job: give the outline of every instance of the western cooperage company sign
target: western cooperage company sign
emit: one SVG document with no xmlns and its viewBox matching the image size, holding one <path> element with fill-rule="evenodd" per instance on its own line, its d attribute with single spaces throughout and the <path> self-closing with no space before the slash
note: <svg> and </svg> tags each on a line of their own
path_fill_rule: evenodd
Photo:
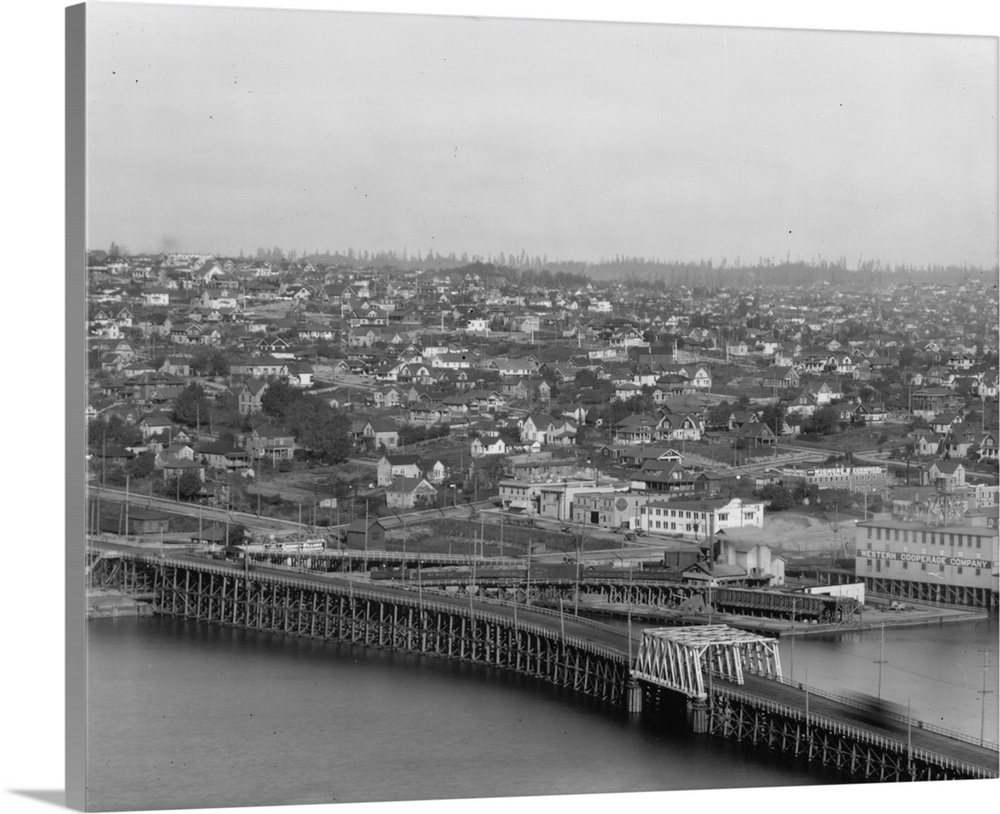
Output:
<svg viewBox="0 0 1000 814">
<path fill-rule="evenodd" d="M 954 566 L 987 567 L 996 568 L 1000 567 L 1000 561 L 990 561 L 979 558 L 944 556 L 940 556 L 872 550 L 858 550 L 857 555 L 863 558 L 883 560 L 893 560 L 922 563 Z"/>
</svg>

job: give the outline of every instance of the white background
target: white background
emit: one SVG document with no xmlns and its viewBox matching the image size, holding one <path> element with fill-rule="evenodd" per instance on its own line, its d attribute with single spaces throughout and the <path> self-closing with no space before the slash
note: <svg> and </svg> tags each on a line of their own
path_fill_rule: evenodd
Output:
<svg viewBox="0 0 1000 814">
<path fill-rule="evenodd" d="M 53 0 L 26 0 L 6 5 L 0 56 L 4 62 L 4 216 L 1 222 L 7 248 L 4 279 L 11 287 L 3 296 L 6 324 L 3 440 L 2 446 L 5 546 L 4 615 L 2 810 L 6 812 L 45 812 L 64 787 L 63 686 L 63 487 L 64 355 L 63 282 L 63 83 L 64 3 Z M 611 20 L 998 35 L 996 15 L 984 2 L 912 3 L 840 2 L 822 5 L 769 2 L 642 3 L 638 2 L 505 2 L 468 0 L 464 2 L 272 2 L 216 2 L 211 5 L 410 12 L 415 11 L 509 16 Z M 787 791 L 765 789 L 736 792 L 604 795 L 587 798 L 543 798 L 472 803 L 479 812 L 560 810 L 565 804 L 590 810 L 631 807 L 666 809 L 681 806 L 711 811 L 727 806 L 753 810 L 807 806 L 812 811 L 833 811 L 848 805 L 868 810 L 947 811 L 970 803 L 992 811 L 1000 790 L 998 783 L 937 783 L 903 787 L 878 785 Z M 431 804 L 322 807 L 331 812 L 434 811 L 465 812 L 468 803 L 452 801 Z M 265 809 L 225 809 L 252 812 Z"/>
</svg>

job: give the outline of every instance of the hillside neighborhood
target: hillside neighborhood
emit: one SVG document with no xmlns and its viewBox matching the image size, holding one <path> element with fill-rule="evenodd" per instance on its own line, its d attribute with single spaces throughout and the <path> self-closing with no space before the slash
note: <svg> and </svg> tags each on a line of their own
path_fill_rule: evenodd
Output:
<svg viewBox="0 0 1000 814">
<path fill-rule="evenodd" d="M 508 513 L 646 535 L 708 536 L 728 527 L 760 527 L 766 514 L 802 505 L 858 514 L 863 519 L 897 505 L 927 506 L 942 487 L 963 494 L 970 509 L 997 505 L 998 426 L 997 289 L 978 282 L 926 287 L 902 280 L 889 286 L 830 286 L 820 283 L 752 288 L 665 286 L 636 281 L 603 282 L 564 272 L 525 273 L 479 261 L 445 271 L 179 254 L 144 256 L 92 252 L 88 258 L 89 454 L 94 478 L 191 501 L 259 511 L 279 510 L 286 479 L 316 470 L 308 511 L 330 496 L 343 522 L 410 509 L 490 501 Z"/>
</svg>

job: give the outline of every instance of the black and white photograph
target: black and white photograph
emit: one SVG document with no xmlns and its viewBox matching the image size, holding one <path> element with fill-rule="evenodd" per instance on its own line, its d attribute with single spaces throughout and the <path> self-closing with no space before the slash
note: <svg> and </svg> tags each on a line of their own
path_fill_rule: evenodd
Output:
<svg viewBox="0 0 1000 814">
<path fill-rule="evenodd" d="M 599 2 L 520 13 L 484 2 L 447 7 L 89 2 L 64 10 L 66 105 L 65 445 L 50 454 L 65 465 L 66 788 L 63 798 L 18 785 L 23 806 L 52 801 L 89 812 L 386 803 L 389 811 L 675 805 L 748 808 L 951 805 L 996 797 L 998 786 L 998 595 L 1000 488 L 998 197 L 998 37 L 992 27 L 917 27 L 906 17 L 813 26 L 788 18 L 634 16 Z M 25 505 L 35 528 L 48 512 L 40 496 Z M 24 618 L 42 588 L 17 603 Z M 17 332 L 31 338 L 38 310 Z M 23 412 L 9 429 L 30 434 Z"/>
</svg>

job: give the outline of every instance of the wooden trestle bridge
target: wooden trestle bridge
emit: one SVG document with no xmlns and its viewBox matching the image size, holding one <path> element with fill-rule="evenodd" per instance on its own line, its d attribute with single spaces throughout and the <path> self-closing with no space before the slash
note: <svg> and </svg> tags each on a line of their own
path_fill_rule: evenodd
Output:
<svg viewBox="0 0 1000 814">
<path fill-rule="evenodd" d="M 781 679 L 776 650 L 762 637 L 737 631 L 684 628 L 645 630 L 641 638 L 591 620 L 533 606 L 529 587 L 487 599 L 484 591 L 448 594 L 421 581 L 373 581 L 339 573 L 319 573 L 262 563 L 220 561 L 184 552 L 164 554 L 93 538 L 88 541 L 88 587 L 118 590 L 151 603 L 155 613 L 252 629 L 442 656 L 505 668 L 569 689 L 630 712 L 656 715 L 675 710 L 686 697 L 688 713 L 680 725 L 763 748 L 831 768 L 851 780 L 912 780 L 998 777 L 997 746 L 914 721 L 901 730 L 899 721 L 858 721 L 854 702 Z"/>
</svg>

